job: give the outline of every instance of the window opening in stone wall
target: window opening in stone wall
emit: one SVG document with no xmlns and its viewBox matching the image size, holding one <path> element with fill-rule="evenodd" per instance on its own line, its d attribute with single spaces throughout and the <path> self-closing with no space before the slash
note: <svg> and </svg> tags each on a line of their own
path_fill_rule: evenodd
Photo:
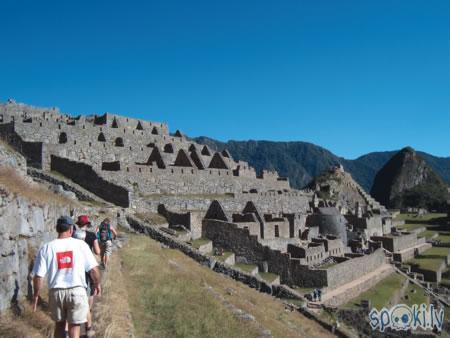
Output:
<svg viewBox="0 0 450 338">
<path fill-rule="evenodd" d="M 111 127 L 114 128 L 118 128 L 119 127 L 117 121 L 115 117 L 112 122 L 112 123 Z"/>
<path fill-rule="evenodd" d="M 277 225 L 275 225 L 275 237 L 279 237 L 279 226 Z"/>
<path fill-rule="evenodd" d="M 124 147 L 124 142 L 122 138 L 121 137 L 117 137 L 119 138 L 116 138 L 115 142 L 115 146 L 118 147 Z"/>
<path fill-rule="evenodd" d="M 139 120 L 136 128 L 138 130 L 143 130 L 144 129 L 140 121 Z"/>
<path fill-rule="evenodd" d="M 59 144 L 63 144 L 67 143 L 67 134 L 65 132 L 61 132 L 63 133 L 60 133 L 59 138 Z"/>
<path fill-rule="evenodd" d="M 172 144 L 169 143 L 164 146 L 164 150 L 162 150 L 166 153 L 174 153 L 174 149 Z"/>
<path fill-rule="evenodd" d="M 106 139 L 103 133 L 101 132 L 98 136 L 98 141 L 101 142 L 106 142 Z"/>
</svg>

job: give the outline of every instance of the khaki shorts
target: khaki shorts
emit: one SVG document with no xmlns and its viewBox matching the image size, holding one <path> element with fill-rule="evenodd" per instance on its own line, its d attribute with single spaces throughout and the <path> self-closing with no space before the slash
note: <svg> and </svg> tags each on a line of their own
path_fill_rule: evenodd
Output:
<svg viewBox="0 0 450 338">
<path fill-rule="evenodd" d="M 51 289 L 49 292 L 49 306 L 52 319 L 57 322 L 66 321 L 71 324 L 81 324 L 86 322 L 89 309 L 88 299 L 86 289 L 82 287 L 73 287 L 75 288 L 61 289 Z"/>
<path fill-rule="evenodd" d="M 113 241 L 109 240 L 105 242 L 100 242 L 101 254 L 102 258 L 104 256 L 111 256 L 112 252 L 112 242 Z"/>
</svg>

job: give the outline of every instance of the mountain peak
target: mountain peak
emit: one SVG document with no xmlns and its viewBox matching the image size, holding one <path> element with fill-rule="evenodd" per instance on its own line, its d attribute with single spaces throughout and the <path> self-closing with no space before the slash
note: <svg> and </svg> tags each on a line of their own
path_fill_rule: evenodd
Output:
<svg viewBox="0 0 450 338">
<path fill-rule="evenodd" d="M 381 203 L 391 208 L 405 208 L 410 207 L 432 209 L 442 209 L 448 196 L 448 186 L 439 175 L 435 173 L 425 160 L 410 147 L 406 147 L 393 156 L 377 174 L 371 192 L 372 196 Z"/>
</svg>

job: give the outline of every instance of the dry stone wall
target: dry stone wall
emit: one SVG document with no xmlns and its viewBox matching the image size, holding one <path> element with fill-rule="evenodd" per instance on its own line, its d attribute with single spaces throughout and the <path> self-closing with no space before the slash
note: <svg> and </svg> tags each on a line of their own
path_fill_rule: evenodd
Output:
<svg viewBox="0 0 450 338">
<path fill-rule="evenodd" d="M 63 214 L 69 214 L 69 209 L 59 206 L 46 205 L 41 206 L 30 203 L 29 201 L 20 197 L 14 197 L 3 191 L 0 194 L 0 246 L 1 250 L 0 263 L 0 312 L 6 310 L 11 304 L 28 296 L 29 296 L 30 284 L 28 277 L 33 258 L 42 243 L 55 238 L 56 233 L 55 229 L 56 219 Z"/>
</svg>

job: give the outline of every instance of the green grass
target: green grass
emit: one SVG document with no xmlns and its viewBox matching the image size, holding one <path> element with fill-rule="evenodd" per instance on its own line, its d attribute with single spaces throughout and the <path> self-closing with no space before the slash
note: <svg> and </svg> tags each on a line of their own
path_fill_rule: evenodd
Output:
<svg viewBox="0 0 450 338">
<path fill-rule="evenodd" d="M 411 231 L 420 228 L 427 227 L 427 225 L 425 224 L 405 224 L 401 226 L 398 227 L 409 231 Z"/>
<path fill-rule="evenodd" d="M 198 249 L 201 246 L 207 244 L 212 241 L 209 240 L 209 239 L 198 238 L 200 239 L 193 240 L 190 242 L 193 247 Z"/>
<path fill-rule="evenodd" d="M 343 307 L 350 308 L 357 308 L 360 304 L 362 300 L 370 300 L 371 304 L 371 308 L 374 307 L 380 310 L 382 308 L 387 305 L 394 296 L 396 292 L 398 292 L 404 283 L 405 279 L 401 274 L 393 273 L 378 283 L 373 287 L 348 303 Z"/>
<path fill-rule="evenodd" d="M 252 264 L 248 264 L 238 263 L 239 264 L 235 264 L 235 267 L 239 269 L 244 272 L 251 273 L 257 266 Z"/>
<path fill-rule="evenodd" d="M 268 273 L 260 272 L 259 275 L 260 277 L 269 283 L 271 283 L 280 276 L 277 275 L 272 273 Z"/>
<path fill-rule="evenodd" d="M 446 217 L 446 214 L 442 213 L 431 213 L 420 216 L 418 216 L 415 214 L 408 213 L 406 214 L 401 214 L 397 216 L 394 220 L 397 221 L 405 220 L 406 221 L 410 220 L 417 221 L 422 221 L 427 222 L 435 219 L 438 218 Z"/>
<path fill-rule="evenodd" d="M 166 258 L 162 252 L 157 253 L 150 240 L 142 241 L 133 236 L 130 240 L 130 244 L 122 253 L 124 267 L 129 277 L 126 279 L 130 305 L 137 337 L 217 337 L 222 336 L 227 337 L 246 336 L 255 337 L 256 333 L 249 327 L 244 326 L 211 295 L 208 295 L 199 282 L 189 276 L 189 272 L 183 270 L 180 266 L 167 264 L 172 255 L 171 251 Z"/>
<path fill-rule="evenodd" d="M 438 271 L 442 264 L 443 260 L 444 259 L 436 258 L 432 258 L 424 257 L 418 256 L 420 257 L 411 260 L 407 262 L 408 264 L 413 265 L 417 265 L 419 268 L 432 271 Z"/>
<path fill-rule="evenodd" d="M 450 233 L 447 235 L 443 235 L 439 234 L 439 235 L 436 239 L 441 241 L 443 243 L 450 243 Z"/>
<path fill-rule="evenodd" d="M 404 295 L 408 295 L 408 299 L 403 299 L 403 303 L 410 306 L 415 304 L 419 305 L 424 303 L 427 304 L 428 302 L 428 296 L 426 295 L 424 290 L 416 285 L 412 284 L 410 284 L 407 289 Z M 414 291 L 416 292 L 411 292 Z"/>
<path fill-rule="evenodd" d="M 129 242 L 119 251 L 123 273 L 126 277 L 123 287 L 129 295 L 120 299 L 128 301 L 135 330 L 135 337 L 260 337 L 261 326 L 271 331 L 274 337 L 331 337 L 331 334 L 316 323 L 296 312 L 286 312 L 284 305 L 269 295 L 261 293 L 241 283 L 214 272 L 191 259 L 177 250 L 161 248 L 160 244 L 142 235 L 128 234 Z M 235 317 L 227 307 L 226 303 L 251 314 L 256 318 L 255 322 L 243 321 Z M 216 298 L 215 293 L 221 296 Z"/>
<path fill-rule="evenodd" d="M 223 262 L 234 253 L 226 251 L 222 253 L 224 254 L 220 256 L 218 255 L 214 255 L 213 257 L 217 260 L 221 262 Z"/>
<path fill-rule="evenodd" d="M 432 247 L 421 254 L 421 255 L 426 256 L 432 256 L 447 257 L 450 253 L 450 248 L 444 247 Z"/>
</svg>

